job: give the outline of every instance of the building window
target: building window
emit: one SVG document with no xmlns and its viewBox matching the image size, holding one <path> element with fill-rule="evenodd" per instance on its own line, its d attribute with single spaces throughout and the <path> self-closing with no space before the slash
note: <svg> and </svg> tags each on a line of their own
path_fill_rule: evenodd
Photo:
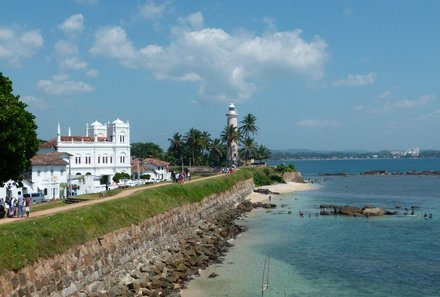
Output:
<svg viewBox="0 0 440 297">
<path fill-rule="evenodd" d="M 125 163 L 125 155 L 121 155 L 120 158 L 120 163 L 123 164 Z"/>
<path fill-rule="evenodd" d="M 100 156 L 98 156 L 98 165 L 100 162 Z"/>
<path fill-rule="evenodd" d="M 112 162 L 112 156 L 110 156 L 110 165 Z"/>
<path fill-rule="evenodd" d="M 125 142 L 125 135 L 120 135 L 120 142 L 123 143 Z"/>
<path fill-rule="evenodd" d="M 81 157 L 79 156 L 75 156 L 75 164 L 81 164 Z"/>
<path fill-rule="evenodd" d="M 91 164 L 91 156 L 86 156 L 85 159 L 85 163 L 87 164 Z"/>
</svg>

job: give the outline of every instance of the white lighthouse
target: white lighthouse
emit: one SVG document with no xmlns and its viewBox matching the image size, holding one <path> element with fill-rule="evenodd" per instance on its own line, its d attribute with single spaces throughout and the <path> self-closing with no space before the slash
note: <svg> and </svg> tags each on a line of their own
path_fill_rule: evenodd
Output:
<svg viewBox="0 0 440 297">
<path fill-rule="evenodd" d="M 227 127 L 231 126 L 231 125 L 237 129 L 238 129 L 238 114 L 236 110 L 235 106 L 232 102 L 229 106 L 228 111 L 226 114 L 227 120 Z M 227 157 L 228 163 L 237 164 L 238 158 L 238 145 L 236 141 L 232 142 L 228 148 L 227 153 Z"/>
</svg>

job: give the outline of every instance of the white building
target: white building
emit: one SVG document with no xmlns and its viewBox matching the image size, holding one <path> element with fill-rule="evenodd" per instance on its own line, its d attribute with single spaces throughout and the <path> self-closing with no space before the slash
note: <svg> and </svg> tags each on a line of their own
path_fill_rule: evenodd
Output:
<svg viewBox="0 0 440 297">
<path fill-rule="evenodd" d="M 150 176 L 150 180 L 153 180 L 158 182 L 171 180 L 171 173 L 169 169 L 169 163 L 166 162 L 158 159 L 152 158 L 147 158 L 141 161 L 143 170 L 142 175 L 146 175 L 149 174 Z"/>
<path fill-rule="evenodd" d="M 60 125 L 58 125 L 58 132 L 56 137 L 41 146 L 40 153 L 55 152 L 64 152 L 71 155 L 69 162 L 70 166 L 69 173 L 73 176 L 90 176 L 105 177 L 108 183 L 112 183 L 113 176 L 118 172 L 123 172 L 131 174 L 130 155 L 130 125 L 118 119 L 110 123 L 102 124 L 96 121 L 90 125 L 86 124 L 86 136 L 72 136 L 69 128 L 67 136 L 61 135 Z"/>
<path fill-rule="evenodd" d="M 32 192 L 38 192 L 43 193 L 46 199 L 57 199 L 63 196 L 65 191 L 68 179 L 68 170 L 70 154 L 62 152 L 51 152 L 53 153 L 42 154 L 38 154 L 31 159 L 32 163 L 31 179 L 33 187 Z"/>
<path fill-rule="evenodd" d="M 238 129 L 238 114 L 235 107 L 233 103 L 232 102 L 229 106 L 228 111 L 226 114 L 227 120 L 227 125 L 228 127 L 232 125 L 234 127 Z M 227 161 L 237 165 L 238 161 L 238 145 L 236 142 L 232 142 L 229 147 L 227 151 Z"/>
</svg>

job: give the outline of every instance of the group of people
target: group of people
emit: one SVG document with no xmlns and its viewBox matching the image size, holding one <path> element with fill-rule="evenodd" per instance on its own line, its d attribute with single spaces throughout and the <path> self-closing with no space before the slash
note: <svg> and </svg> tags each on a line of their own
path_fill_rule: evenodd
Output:
<svg viewBox="0 0 440 297">
<path fill-rule="evenodd" d="M 404 215 L 415 215 L 415 207 L 413 206 L 411 206 L 411 213 L 409 213 L 409 211 L 407 207 L 405 207 Z M 433 216 L 431 212 L 429 215 L 426 213 L 425 212 L 424 217 L 425 219 L 429 219 L 428 218 L 432 219 Z M 416 216 L 419 217 L 421 216 Z"/>
<path fill-rule="evenodd" d="M 9 218 L 17 217 L 20 218 L 25 218 L 25 212 L 28 219 L 30 212 L 30 208 L 31 202 L 30 197 L 24 198 L 21 192 L 19 191 L 16 197 L 7 196 L 5 199 L 0 199 L 0 218 L 4 218 L 5 216 Z"/>
<path fill-rule="evenodd" d="M 189 170 L 183 170 L 181 173 L 177 173 L 171 172 L 171 176 L 174 182 L 177 183 L 184 183 L 185 180 L 187 180 L 191 181 L 191 172 L 190 174 Z"/>
</svg>

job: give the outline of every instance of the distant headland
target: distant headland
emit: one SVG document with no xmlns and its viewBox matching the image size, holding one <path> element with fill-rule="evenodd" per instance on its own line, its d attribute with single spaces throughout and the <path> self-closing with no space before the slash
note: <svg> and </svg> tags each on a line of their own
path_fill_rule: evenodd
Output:
<svg viewBox="0 0 440 297">
<path fill-rule="evenodd" d="M 440 150 L 421 150 L 416 148 L 403 151 L 395 150 L 369 151 L 351 150 L 343 151 L 321 151 L 294 149 L 279 150 L 273 149 L 271 150 L 272 154 L 272 159 L 277 160 L 302 159 L 401 159 L 424 158 L 440 158 Z"/>
</svg>

